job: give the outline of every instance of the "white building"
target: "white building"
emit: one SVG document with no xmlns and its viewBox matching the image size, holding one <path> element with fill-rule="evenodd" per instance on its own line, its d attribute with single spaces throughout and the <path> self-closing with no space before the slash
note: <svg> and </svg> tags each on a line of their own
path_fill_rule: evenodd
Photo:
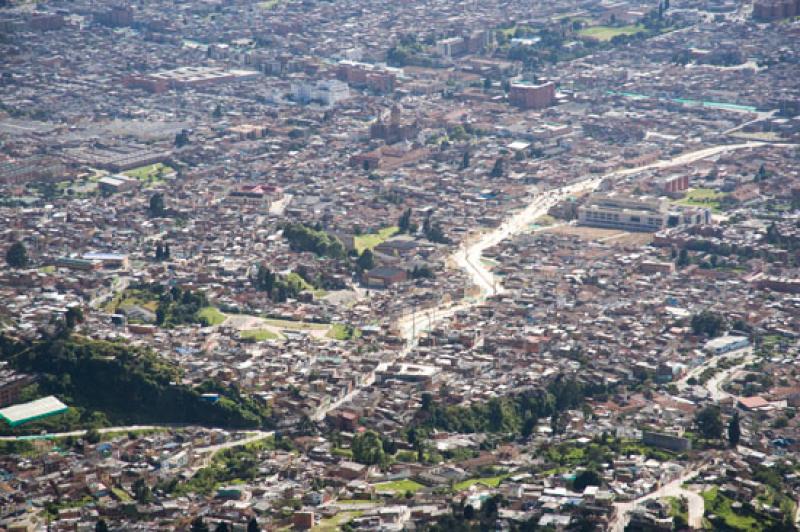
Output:
<svg viewBox="0 0 800 532">
<path fill-rule="evenodd" d="M 291 89 L 293 97 L 296 101 L 303 103 L 308 103 L 314 101 L 319 102 L 327 106 L 331 106 L 350 97 L 349 88 L 347 83 L 337 80 L 319 80 L 316 84 L 304 83 L 293 84 Z"/>
</svg>

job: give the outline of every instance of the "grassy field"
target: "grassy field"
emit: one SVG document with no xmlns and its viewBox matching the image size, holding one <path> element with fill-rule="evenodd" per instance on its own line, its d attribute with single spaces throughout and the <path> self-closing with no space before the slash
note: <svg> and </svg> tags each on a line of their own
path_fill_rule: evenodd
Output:
<svg viewBox="0 0 800 532">
<path fill-rule="evenodd" d="M 132 502 L 133 498 L 120 488 L 115 488 L 111 488 L 113 493 L 122 503 L 128 502 Z"/>
<path fill-rule="evenodd" d="M 155 163 L 155 164 L 139 167 L 123 172 L 124 175 L 135 178 L 140 181 L 148 185 L 152 185 L 163 181 L 163 176 L 175 171 L 173 168 L 161 163 Z"/>
<path fill-rule="evenodd" d="M 146 290 L 134 289 L 128 289 L 113 298 L 105 305 L 104 310 L 110 313 L 115 313 L 119 308 L 129 306 L 139 306 L 151 312 L 155 312 L 158 307 L 158 301 L 156 297 L 153 293 Z"/>
<path fill-rule="evenodd" d="M 726 194 L 712 189 L 704 188 L 696 188 L 688 190 L 685 197 L 675 202 L 675 204 L 687 206 L 693 206 L 709 208 L 714 212 L 720 212 L 720 200 L 726 196 Z"/>
<path fill-rule="evenodd" d="M 617 27 L 607 26 L 595 26 L 582 29 L 578 32 L 580 36 L 596 39 L 600 41 L 609 41 L 614 37 L 620 35 L 632 35 L 644 31 L 645 28 L 640 24 Z"/>
<path fill-rule="evenodd" d="M 362 515 L 363 511 L 347 511 L 338 513 L 336 516 L 330 518 L 322 519 L 317 526 L 311 529 L 315 532 L 333 532 L 340 530 L 341 526 L 349 521 Z"/>
<path fill-rule="evenodd" d="M 205 307 L 198 311 L 198 317 L 202 319 L 203 318 L 211 325 L 218 325 L 224 322 L 227 317 L 220 310 L 215 307 Z"/>
<path fill-rule="evenodd" d="M 265 324 L 279 328 L 295 330 L 328 330 L 331 326 L 327 324 L 314 323 L 298 321 L 265 318 L 264 320 Z"/>
<path fill-rule="evenodd" d="M 360 329 L 353 327 L 349 327 L 345 324 L 335 323 L 331 325 L 326 337 L 337 340 L 344 341 L 352 339 L 356 339 L 360 337 L 361 333 Z"/>
<path fill-rule="evenodd" d="M 706 513 L 712 513 L 724 520 L 726 526 L 734 530 L 746 530 L 759 531 L 764 529 L 766 524 L 759 521 L 757 517 L 750 515 L 743 515 L 735 512 L 732 506 L 733 500 L 719 493 L 717 486 L 711 489 L 702 493 L 705 504 Z"/>
<path fill-rule="evenodd" d="M 558 221 L 552 216 L 546 214 L 536 219 L 535 224 L 542 227 L 549 226 L 554 224 Z"/>
<path fill-rule="evenodd" d="M 240 332 L 240 338 L 243 340 L 249 340 L 253 341 L 258 342 L 275 339 L 279 339 L 280 337 L 278 334 L 271 331 L 260 329 L 254 330 L 245 330 Z"/>
<path fill-rule="evenodd" d="M 359 254 L 363 252 L 364 249 L 372 249 L 389 238 L 397 233 L 399 229 L 395 226 L 383 228 L 377 232 L 379 233 L 371 233 L 359 235 L 354 238 L 354 247 Z"/>
<path fill-rule="evenodd" d="M 377 491 L 390 491 L 398 493 L 412 492 L 413 493 L 425 487 L 421 484 L 412 480 L 405 479 L 396 481 L 384 482 L 376 484 L 375 487 Z"/>
<path fill-rule="evenodd" d="M 490 488 L 496 488 L 508 475 L 506 474 L 490 477 L 485 477 L 470 479 L 454 484 L 454 490 L 459 491 L 466 489 L 476 484 L 481 484 Z"/>
</svg>

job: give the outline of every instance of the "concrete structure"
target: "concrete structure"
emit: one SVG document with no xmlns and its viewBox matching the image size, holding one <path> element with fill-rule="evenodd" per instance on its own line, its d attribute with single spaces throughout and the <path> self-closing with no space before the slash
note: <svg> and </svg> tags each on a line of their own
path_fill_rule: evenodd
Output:
<svg viewBox="0 0 800 532">
<path fill-rule="evenodd" d="M 660 433 L 651 431 L 643 431 L 642 436 L 642 442 L 646 445 L 662 448 L 678 452 L 683 452 L 691 450 L 691 440 L 676 435 Z"/>
<path fill-rule="evenodd" d="M 597 194 L 591 197 L 585 206 L 578 207 L 579 224 L 589 226 L 634 231 L 656 232 L 667 224 L 667 215 L 664 202 L 657 199 L 640 199 L 629 196 Z"/>
<path fill-rule="evenodd" d="M 578 216 L 579 224 L 594 227 L 646 232 L 655 232 L 667 227 L 674 227 L 680 225 L 686 225 L 707 224 L 711 223 L 711 213 L 709 209 L 695 208 L 684 208 L 678 211 L 669 211 L 667 202 L 658 198 L 636 197 L 620 194 L 594 194 L 585 205 L 578 208 Z"/>
<path fill-rule="evenodd" d="M 749 338 L 742 336 L 737 336 L 725 335 L 708 341 L 703 348 L 708 352 L 717 355 L 727 353 L 736 350 L 745 348 L 750 346 Z"/>
</svg>

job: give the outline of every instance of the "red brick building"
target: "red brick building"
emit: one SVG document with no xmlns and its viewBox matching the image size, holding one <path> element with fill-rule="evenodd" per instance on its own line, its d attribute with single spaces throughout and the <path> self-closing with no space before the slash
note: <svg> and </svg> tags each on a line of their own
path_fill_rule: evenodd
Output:
<svg viewBox="0 0 800 532">
<path fill-rule="evenodd" d="M 508 99 L 511 104 L 524 109 L 541 109 L 552 105 L 555 99 L 555 84 L 551 82 L 537 85 L 528 83 L 512 83 L 509 90 Z"/>
</svg>

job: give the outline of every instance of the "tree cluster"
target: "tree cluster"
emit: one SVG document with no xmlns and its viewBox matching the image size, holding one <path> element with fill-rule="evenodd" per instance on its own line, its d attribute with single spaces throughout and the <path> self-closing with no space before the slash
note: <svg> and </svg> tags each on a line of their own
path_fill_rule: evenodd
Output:
<svg viewBox="0 0 800 532">
<path fill-rule="evenodd" d="M 342 259 L 346 257 L 346 251 L 344 246 L 339 239 L 321 230 L 314 229 L 301 223 L 293 223 L 283 226 L 283 235 L 287 240 L 294 251 L 307 251 L 312 252 L 318 255 L 338 259 Z"/>
<path fill-rule="evenodd" d="M 205 295 L 200 292 L 194 292 L 190 290 L 181 290 L 180 287 L 174 286 L 170 290 L 161 292 L 159 298 L 159 303 L 156 312 L 156 323 L 161 326 L 170 327 L 186 324 L 199 323 L 198 312 L 204 307 L 208 306 L 208 301 Z M 155 290 L 161 285 L 156 285 Z"/>
<path fill-rule="evenodd" d="M 27 267 L 29 263 L 29 259 L 27 254 L 27 250 L 23 242 L 15 241 L 8 249 L 6 253 L 6 262 L 10 267 L 19 269 Z"/>
<path fill-rule="evenodd" d="M 267 266 L 260 264 L 253 280 L 254 287 L 258 290 L 266 292 L 268 297 L 273 301 L 279 303 L 284 302 L 288 299 L 295 298 L 305 289 L 304 278 L 298 274 L 292 273 L 286 276 L 271 271 Z"/>
<path fill-rule="evenodd" d="M 357 435 L 353 438 L 352 447 L 353 459 L 357 462 L 368 465 L 376 465 L 381 464 L 386 460 L 383 443 L 379 435 L 373 431 L 367 431 Z"/>
<path fill-rule="evenodd" d="M 234 388 L 209 384 L 193 389 L 181 384 L 181 370 L 150 350 L 131 346 L 123 343 L 91 340 L 79 337 L 60 337 L 28 342 L 18 342 L 0 335 L 0 359 L 9 361 L 16 370 L 39 375 L 38 385 L 41 393 L 57 395 L 68 404 L 89 410 L 104 412 L 108 419 L 119 424 L 152 423 L 183 423 L 248 428 L 264 426 L 270 412 L 252 399 L 243 396 Z M 201 394 L 212 390 L 222 394 L 215 404 L 204 400 Z"/>
<path fill-rule="evenodd" d="M 424 400 L 417 421 L 418 426 L 465 433 L 484 432 L 529 436 L 541 418 L 550 418 L 560 412 L 580 406 L 587 396 L 607 391 L 601 386 L 589 386 L 574 379 L 560 376 L 544 388 L 527 390 L 519 394 L 491 399 L 485 403 L 475 404 L 468 407 L 444 406 L 436 402 Z"/>
<path fill-rule="evenodd" d="M 706 335 L 713 338 L 721 334 L 725 326 L 725 319 L 719 314 L 708 310 L 704 310 L 698 314 L 694 315 L 691 320 L 691 326 L 694 334 L 699 335 L 705 334 Z"/>
</svg>

